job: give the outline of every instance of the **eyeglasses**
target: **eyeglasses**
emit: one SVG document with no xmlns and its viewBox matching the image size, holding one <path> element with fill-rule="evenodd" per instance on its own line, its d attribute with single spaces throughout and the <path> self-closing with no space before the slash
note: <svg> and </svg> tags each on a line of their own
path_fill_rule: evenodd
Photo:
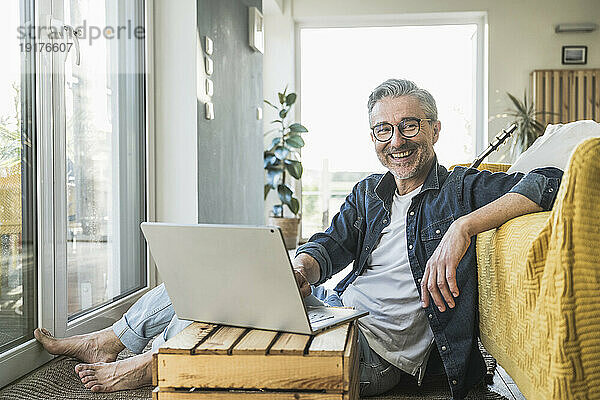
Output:
<svg viewBox="0 0 600 400">
<path fill-rule="evenodd" d="M 402 120 L 399 124 L 395 125 L 386 122 L 378 124 L 371 128 L 372 129 L 372 133 L 376 140 L 383 142 L 387 142 L 392 138 L 394 125 L 396 127 L 401 135 L 406 138 L 411 138 L 416 136 L 420 131 L 422 121 L 433 121 L 433 119 L 427 118 L 422 119 L 414 117 L 409 117 Z"/>
</svg>

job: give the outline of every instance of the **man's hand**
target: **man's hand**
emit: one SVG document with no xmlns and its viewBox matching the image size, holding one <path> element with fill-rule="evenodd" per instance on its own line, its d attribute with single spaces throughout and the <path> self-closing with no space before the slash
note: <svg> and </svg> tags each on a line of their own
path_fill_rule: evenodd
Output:
<svg viewBox="0 0 600 400">
<path fill-rule="evenodd" d="M 318 262 L 311 256 L 305 253 L 302 253 L 295 257 L 292 263 L 297 284 L 300 290 L 301 295 L 305 297 L 311 294 L 311 289 L 310 284 L 318 281 L 320 277 L 320 268 Z"/>
<path fill-rule="evenodd" d="M 307 279 L 302 267 L 294 267 L 294 273 L 297 285 L 303 298 L 311 294 L 311 288 L 310 284 Z"/>
<path fill-rule="evenodd" d="M 456 281 L 456 271 L 458 264 L 466 252 L 471 242 L 471 235 L 466 226 L 464 220 L 458 219 L 451 224 L 448 230 L 444 235 L 440 243 L 427 263 L 421 283 L 421 298 L 423 307 L 429 307 L 430 294 L 435 304 L 442 313 L 446 310 L 446 302 L 451 309 L 455 306 L 454 298 L 458 296 L 459 292 Z"/>
</svg>

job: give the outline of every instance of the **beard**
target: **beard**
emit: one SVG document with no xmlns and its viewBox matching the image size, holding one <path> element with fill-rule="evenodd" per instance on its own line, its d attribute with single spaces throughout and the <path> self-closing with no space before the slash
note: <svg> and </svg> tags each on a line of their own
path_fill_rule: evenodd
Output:
<svg viewBox="0 0 600 400">
<path fill-rule="evenodd" d="M 427 173 L 428 172 L 423 170 L 429 168 L 429 164 L 434 156 L 433 146 L 429 146 L 421 144 L 414 143 L 409 146 L 405 146 L 394 148 L 389 148 L 381 151 L 377 151 L 377 156 L 383 166 L 389 170 L 396 179 L 408 179 L 413 178 L 418 175 Z M 391 153 L 397 152 L 412 151 L 414 152 L 412 154 L 404 159 L 396 160 L 391 157 Z"/>
</svg>

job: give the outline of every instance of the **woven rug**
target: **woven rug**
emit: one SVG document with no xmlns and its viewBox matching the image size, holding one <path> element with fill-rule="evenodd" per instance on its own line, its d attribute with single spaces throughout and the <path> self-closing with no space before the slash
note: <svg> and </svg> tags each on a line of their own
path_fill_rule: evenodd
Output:
<svg viewBox="0 0 600 400">
<path fill-rule="evenodd" d="M 153 388 L 149 386 L 137 389 L 110 393 L 93 393 L 84 387 L 73 369 L 81 361 L 70 358 L 60 357 L 36 370 L 18 382 L 7 387 L 0 392 L 0 400 L 52 400 L 56 399 L 67 400 L 86 400 L 90 399 L 99 400 L 150 400 Z M 135 355 L 126 349 L 120 353 L 118 360 Z"/>
<path fill-rule="evenodd" d="M 84 387 L 75 373 L 74 368 L 80 361 L 68 358 L 61 357 L 41 367 L 24 378 L 0 391 L 0 400 L 59 400 L 150 400 L 153 387 L 149 386 L 137 389 L 110 393 L 92 393 Z M 429 380 L 425 379 L 421 387 L 414 385 L 400 385 L 384 395 L 368 398 L 375 400 L 393 400 L 398 399 L 427 400 L 450 399 L 450 391 L 445 378 L 440 380 Z M 473 400 L 506 400 L 506 398 L 491 391 L 484 387 L 472 391 L 466 399 Z M 484 358 L 489 368 L 495 368 L 495 360 L 484 352 Z M 134 354 L 126 350 L 119 355 L 119 359 L 130 357 Z"/>
</svg>

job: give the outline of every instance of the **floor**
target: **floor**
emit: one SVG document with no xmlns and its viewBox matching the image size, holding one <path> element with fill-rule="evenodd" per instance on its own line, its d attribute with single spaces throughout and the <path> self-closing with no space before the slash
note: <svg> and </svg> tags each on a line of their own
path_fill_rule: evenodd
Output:
<svg viewBox="0 0 600 400">
<path fill-rule="evenodd" d="M 509 400 L 525 400 L 525 398 L 519 390 L 517 386 L 512 379 L 504 369 L 498 364 L 494 378 L 493 385 L 487 386 L 490 390 L 503 396 Z"/>
</svg>

